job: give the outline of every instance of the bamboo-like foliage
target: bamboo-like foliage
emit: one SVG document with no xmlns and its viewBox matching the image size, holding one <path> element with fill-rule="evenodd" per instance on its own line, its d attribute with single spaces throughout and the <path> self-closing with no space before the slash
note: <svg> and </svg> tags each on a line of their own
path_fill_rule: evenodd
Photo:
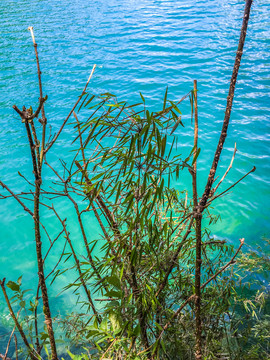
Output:
<svg viewBox="0 0 270 360">
<path fill-rule="evenodd" d="M 128 335 L 134 344 L 129 343 L 133 352 L 139 332 L 146 352 L 155 338 L 149 332 L 149 328 L 157 329 L 162 326 L 163 311 L 160 302 L 164 301 L 164 295 L 170 282 L 169 278 L 177 266 L 176 258 L 181 248 L 185 249 L 188 235 L 191 231 L 193 216 L 184 200 L 172 186 L 173 179 L 178 179 L 184 167 L 192 168 L 188 162 L 194 150 L 193 148 L 188 158 L 182 160 L 181 155 L 176 152 L 175 124 L 180 123 L 181 111 L 173 101 L 168 108 L 165 93 L 163 109 L 155 114 L 146 110 L 143 96 L 143 104 L 130 107 L 124 103 L 118 103 L 116 98 L 107 93 L 103 95 L 100 102 L 90 107 L 95 114 L 96 109 L 103 109 L 102 113 L 85 122 L 77 125 L 82 146 L 80 149 L 83 160 L 75 162 L 82 176 L 80 182 L 90 206 L 94 204 L 98 209 L 95 216 L 107 225 L 103 229 L 103 235 L 106 241 L 101 250 L 105 252 L 103 257 L 98 259 L 97 271 L 103 276 L 98 289 L 103 289 L 106 283 L 105 297 L 110 299 L 105 307 L 109 314 L 113 314 L 123 326 L 122 330 L 135 335 Z M 92 155 L 89 159 L 84 156 L 90 146 Z"/>
<path fill-rule="evenodd" d="M 209 207 L 215 199 L 223 195 L 252 172 L 254 168 L 227 189 L 218 194 L 217 190 L 226 177 L 234 161 L 236 147 L 227 170 L 217 185 L 213 187 L 216 170 L 227 133 L 236 81 L 244 44 L 251 4 L 252 0 L 247 0 L 241 34 L 228 97 L 226 112 L 219 142 L 207 183 L 201 198 L 197 188 L 197 161 L 200 153 L 198 132 L 199 126 L 199 114 L 197 80 L 186 95 L 176 102 L 168 100 L 168 88 L 159 110 L 154 112 L 149 110 L 142 94 L 140 103 L 130 105 L 117 99 L 113 94 L 92 95 L 86 91 L 95 69 L 95 65 L 81 94 L 56 134 L 46 142 L 47 121 L 44 108 L 47 97 L 43 97 L 40 66 L 34 32 L 30 27 L 37 63 L 40 99 L 37 110 L 14 107 L 26 129 L 35 181 L 27 180 L 34 188 L 34 192 L 15 193 L 8 185 L 0 181 L 1 186 L 9 193 L 1 198 L 13 197 L 34 220 L 38 273 L 38 286 L 35 297 L 29 303 L 32 317 L 27 316 L 25 292 L 21 286 L 21 278 L 16 282 L 1 280 L 0 284 L 11 316 L 26 348 L 25 354 L 32 359 L 43 359 L 45 351 L 49 359 L 55 360 L 59 358 L 53 325 L 58 321 L 52 317 L 47 287 L 49 281 L 61 280 L 61 275 L 69 270 L 77 273 L 77 280 L 63 285 L 64 289 L 74 288 L 84 308 L 80 314 L 71 314 L 62 321 L 65 334 L 71 343 L 87 351 L 77 359 L 200 359 L 214 357 L 224 348 L 222 344 L 227 335 L 228 320 L 224 316 L 230 309 L 232 276 L 228 274 L 228 268 L 233 264 L 244 243 L 244 239 L 240 239 L 240 246 L 234 252 L 226 245 L 226 241 L 212 238 L 207 228 L 202 226 L 203 216 L 211 222 L 216 220 L 209 212 Z M 60 168 L 54 168 L 47 162 L 47 154 L 59 137 L 73 114 L 76 137 L 72 145 L 77 152 L 69 164 L 62 162 Z M 194 141 L 187 156 L 182 156 L 181 132 L 183 128 L 181 105 L 189 99 L 191 104 L 191 116 L 194 120 Z M 57 201 L 59 197 L 70 203 L 76 212 L 72 222 L 76 222 L 80 231 L 80 238 L 71 234 L 67 215 L 57 209 Z M 49 226 L 39 215 L 42 205 L 53 214 L 59 225 L 59 229 L 55 239 L 51 238 Z M 55 243 L 63 240 L 63 249 L 56 264 L 45 274 L 44 265 Z M 57 178 L 50 187 L 44 185 L 42 168 L 46 165 Z M 190 173 L 191 194 L 177 186 L 184 172 Z M 95 220 L 99 227 L 99 238 L 94 240 L 88 230 L 88 223 Z M 20 308 L 17 317 L 5 286 L 15 293 L 13 298 Z M 58 265 L 72 257 L 73 268 L 60 270 Z M 78 254 L 76 244 L 79 240 L 83 243 L 84 254 Z M 41 113 L 41 134 L 36 130 L 36 120 Z M 49 241 L 49 248 L 44 256 L 43 241 Z M 39 307 L 40 291 L 43 305 L 41 312 Z M 13 330 L 5 354 L 0 356 L 6 358 Z M 41 326 L 44 314 L 46 327 Z M 28 204 L 29 200 L 34 205 L 32 210 Z M 17 338 L 16 343 L 16 358 L 18 357 Z"/>
</svg>

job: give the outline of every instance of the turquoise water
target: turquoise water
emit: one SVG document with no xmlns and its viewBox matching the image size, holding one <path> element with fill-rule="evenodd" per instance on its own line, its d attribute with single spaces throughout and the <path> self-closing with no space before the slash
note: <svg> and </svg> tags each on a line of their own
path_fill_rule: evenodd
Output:
<svg viewBox="0 0 270 360">
<path fill-rule="evenodd" d="M 28 26 L 33 26 L 39 47 L 44 89 L 44 93 L 48 95 L 47 117 L 54 134 L 80 93 L 94 63 L 98 66 L 89 89 L 93 93 L 108 91 L 117 94 L 120 100 L 139 102 L 138 92 L 142 92 L 151 108 L 157 109 L 168 84 L 169 98 L 176 101 L 191 89 L 193 78 L 198 80 L 199 100 L 200 145 L 202 149 L 199 161 L 201 191 L 204 186 L 223 119 L 228 88 L 243 14 L 244 2 L 237 0 L 186 1 L 122 0 L 85 1 L 81 0 L 45 1 L 5 0 L 0 2 L 0 11 L 2 22 L 0 40 L 0 118 L 1 125 L 0 140 L 0 177 L 14 190 L 28 190 L 29 186 L 17 174 L 17 169 L 27 176 L 31 175 L 28 146 L 25 140 L 24 128 L 11 108 L 13 104 L 30 106 L 37 104 L 38 94 L 35 59 Z M 238 80 L 230 128 L 221 161 L 220 176 L 229 165 L 235 141 L 238 149 L 233 168 L 223 189 L 237 180 L 255 165 L 257 170 L 234 189 L 233 193 L 216 203 L 215 212 L 222 212 L 222 220 L 212 230 L 215 235 L 228 238 L 229 242 L 236 244 L 241 236 L 252 246 L 259 243 L 263 235 L 269 236 L 270 225 L 268 219 L 270 207 L 269 114 L 270 27 L 269 18 L 270 3 L 262 0 L 256 0 L 253 5 L 244 54 Z M 36 274 L 32 221 L 11 199 L 0 203 L 0 224 L 1 244 L 0 277 L 15 280 L 23 273 L 26 288 Z M 59 158 L 70 159 L 72 128 L 67 128 L 49 158 L 52 164 L 57 164 Z M 183 107 L 185 130 L 180 134 L 184 150 L 192 143 L 189 107 L 187 102 Z M 58 244 L 45 268 L 48 272 L 58 258 L 63 244 Z M 54 304 L 54 312 L 70 301 L 67 295 L 60 296 Z M 86 225 L 88 233 L 97 236 L 96 223 L 88 221 Z M 70 218 L 74 215 L 69 205 L 60 205 L 64 215 Z M 50 217 L 49 226 L 51 231 L 56 233 L 56 221 Z M 74 238 L 78 237 L 78 229 L 71 224 Z M 186 176 L 178 185 L 179 189 L 190 179 Z M 60 289 L 61 281 L 56 286 Z M 3 305 L 1 296 L 0 309 Z M 47 178 L 52 176 L 47 172 Z"/>
</svg>

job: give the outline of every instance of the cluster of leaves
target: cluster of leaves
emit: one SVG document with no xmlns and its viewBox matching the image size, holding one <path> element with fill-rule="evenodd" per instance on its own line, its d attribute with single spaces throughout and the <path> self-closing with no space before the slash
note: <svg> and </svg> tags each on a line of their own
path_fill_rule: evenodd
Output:
<svg viewBox="0 0 270 360">
<path fill-rule="evenodd" d="M 61 279 L 62 274 L 69 271 L 66 264 L 62 270 L 57 268 L 62 258 L 66 261 L 73 257 L 75 266 L 70 271 L 78 271 L 77 281 L 65 285 L 65 289 L 73 288 L 80 300 L 82 307 L 79 313 L 74 312 L 60 321 L 70 348 L 66 355 L 74 359 L 120 359 L 141 360 L 153 358 L 158 359 L 193 359 L 195 340 L 194 333 L 195 301 L 186 301 L 194 295 L 195 251 L 196 242 L 193 197 L 184 189 L 179 190 L 177 186 L 184 171 L 193 172 L 193 165 L 201 150 L 191 146 L 189 154 L 183 157 L 179 133 L 183 126 L 181 108 L 181 102 L 188 98 L 193 106 L 193 91 L 189 93 L 178 102 L 168 101 L 166 91 L 161 111 L 152 112 L 147 109 L 143 95 L 141 104 L 130 105 L 118 101 L 114 95 L 107 93 L 98 97 L 85 94 L 80 109 L 84 106 L 92 114 L 84 121 L 75 120 L 76 142 L 80 144 L 70 166 L 65 163 L 63 177 L 54 171 L 60 181 L 54 182 L 53 199 L 65 197 L 73 202 L 84 241 L 84 257 L 77 256 L 73 243 L 79 243 L 78 234 L 74 235 L 67 230 L 66 220 L 62 221 L 54 207 L 49 207 L 60 221 L 63 229 L 59 233 L 59 240 L 65 234 L 65 249 L 67 241 L 72 251 L 64 250 L 59 261 L 51 272 L 52 282 Z M 237 270 L 224 272 L 214 279 L 203 291 L 201 315 L 203 326 L 204 359 L 216 359 L 224 353 L 231 359 L 255 359 L 262 352 L 268 357 L 269 339 L 267 333 L 269 318 L 265 309 L 267 305 L 267 289 L 261 287 L 247 295 L 247 282 L 240 284 L 241 271 L 258 271 L 269 268 L 269 258 L 255 250 L 242 256 Z M 14 293 L 13 299 L 21 310 L 20 320 L 34 349 L 37 336 L 41 350 L 50 358 L 46 327 L 37 330 L 38 310 L 38 299 L 25 299 L 20 277 L 17 282 L 10 282 L 6 284 Z M 206 227 L 202 235 L 202 283 L 208 280 L 232 257 L 233 249 L 225 240 L 214 239 Z M 100 237 L 94 240 L 87 231 L 87 222 L 92 221 L 94 216 L 100 227 Z M 206 215 L 209 225 L 219 219 L 206 210 Z M 42 190 L 45 204 L 50 192 Z M 82 355 L 72 355 L 83 351 Z M 61 336 L 57 342 L 63 341 Z"/>
<path fill-rule="evenodd" d="M 230 329 L 230 333 L 233 334 L 231 347 L 232 347 L 235 358 L 241 359 L 241 354 L 245 353 L 245 359 L 270 359 L 270 338 L 269 334 L 270 322 L 270 285 L 269 281 L 270 259 L 270 242 L 268 238 L 263 237 L 261 240 L 262 245 L 255 248 L 249 248 L 249 250 L 241 254 L 237 266 L 235 277 L 238 277 L 235 290 L 232 297 Z"/>
<path fill-rule="evenodd" d="M 115 96 L 107 93 L 100 96 L 97 102 L 91 105 L 96 100 L 94 96 L 84 99 L 85 106 L 93 112 L 85 122 L 76 123 L 80 145 L 78 151 L 81 155 L 81 159 L 77 156 L 74 162 L 80 170 L 75 172 L 69 171 L 77 188 L 82 189 L 89 208 L 96 205 L 95 214 L 102 224 L 103 247 L 99 239 L 93 242 L 92 249 L 99 243 L 99 255 L 95 259 L 95 266 L 87 265 L 84 275 L 94 291 L 102 298 L 98 305 L 100 316 L 87 321 L 76 338 L 77 342 L 86 345 L 90 343 L 100 357 L 104 352 L 108 358 L 122 358 L 139 359 L 148 358 L 150 353 L 154 353 L 161 358 L 183 358 L 192 352 L 194 344 L 194 303 L 189 303 L 180 316 L 174 319 L 174 313 L 194 292 L 195 240 L 192 198 L 188 197 L 186 191 L 179 191 L 173 186 L 184 170 L 193 171 L 193 164 L 199 154 L 199 149 L 195 155 L 192 146 L 188 157 L 182 158 L 180 153 L 181 145 L 175 132 L 179 125 L 183 127 L 179 103 L 168 102 L 166 92 L 162 109 L 157 112 L 150 112 L 146 107 L 144 98 L 141 94 L 142 103 L 130 106 L 123 102 L 118 102 Z M 220 323 L 221 314 L 228 310 L 229 277 L 224 277 L 204 292 L 204 320 L 206 341 L 209 345 L 221 339 L 224 332 Z M 205 231 L 203 249 L 203 279 L 207 279 L 221 267 L 225 260 L 224 254 L 230 255 L 231 251 L 222 241 L 215 240 Z M 163 328 L 170 322 L 169 330 L 162 336 Z M 208 213 L 210 222 L 215 220 Z"/>
</svg>

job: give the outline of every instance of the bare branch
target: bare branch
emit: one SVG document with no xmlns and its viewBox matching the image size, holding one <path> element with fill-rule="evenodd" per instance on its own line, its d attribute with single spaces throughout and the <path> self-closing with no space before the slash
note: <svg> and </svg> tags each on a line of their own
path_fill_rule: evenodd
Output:
<svg viewBox="0 0 270 360">
<path fill-rule="evenodd" d="M 76 267 L 79 274 L 79 278 L 82 284 L 91 307 L 99 322 L 101 322 L 100 316 L 98 314 L 92 299 L 91 296 L 90 291 L 87 287 L 84 279 L 79 260 L 77 256 L 69 235 L 70 235 L 68 231 L 67 230 L 66 223 L 66 219 L 62 220 L 58 213 L 55 209 L 53 205 L 49 208 L 52 209 L 62 226 L 66 236 L 66 238 L 68 242 L 72 252 L 73 257 L 75 261 Z"/>
<path fill-rule="evenodd" d="M 215 176 L 220 157 L 227 134 L 228 127 L 230 119 L 233 101 L 236 83 L 244 46 L 248 24 L 252 0 L 246 0 L 246 3 L 243 20 L 239 42 L 235 60 L 235 62 L 231 79 L 229 91 L 227 99 L 227 104 L 222 128 L 218 145 L 215 154 L 205 189 L 199 204 L 202 212 L 208 200 L 213 183 Z"/>
<path fill-rule="evenodd" d="M 96 64 L 94 64 L 91 73 L 85 86 L 81 94 L 73 107 L 64 121 L 60 128 L 58 132 L 54 137 L 50 143 L 44 151 L 44 154 L 46 154 L 53 145 L 61 133 L 68 120 L 73 112 L 80 101 L 83 95 L 84 95 L 88 85 L 92 77 L 96 67 Z"/>
<path fill-rule="evenodd" d="M 32 216 L 33 216 L 33 212 L 29 209 L 26 206 L 19 198 L 11 189 L 0 180 L 0 185 L 8 191 L 15 200 L 17 200 L 18 203 L 22 206 L 24 210 L 30 214 Z"/>
<path fill-rule="evenodd" d="M 226 177 L 228 173 L 232 167 L 234 160 L 236 152 L 237 152 L 236 143 L 235 143 L 233 155 L 229 166 L 228 168 L 219 182 L 216 186 L 212 191 L 212 193 L 213 195 L 224 180 Z"/>
<path fill-rule="evenodd" d="M 207 203 L 205 207 L 205 208 L 211 204 L 214 200 L 220 197 L 226 193 L 240 182 L 245 178 L 251 173 L 255 171 L 256 169 L 255 165 L 251 170 L 242 177 L 232 185 L 228 188 L 219 194 L 210 199 Z"/>
<path fill-rule="evenodd" d="M 15 105 L 13 105 L 13 109 L 20 115 L 23 122 L 26 121 L 30 121 L 37 117 L 39 114 L 40 110 L 41 110 L 44 103 L 47 99 L 47 96 L 44 96 L 46 97 L 40 99 L 38 108 L 37 109 L 32 115 L 31 113 L 30 115 L 29 110 L 27 110 L 24 106 L 22 111 L 18 109 L 19 108 Z"/>
<path fill-rule="evenodd" d="M 3 357 L 3 360 L 9 360 L 9 358 L 7 358 L 7 356 L 11 340 L 13 335 L 16 328 L 16 325 L 15 325 L 11 333 L 7 346 L 6 351 Z M 20 313 L 21 310 L 19 310 L 17 314 L 17 320 Z M 0 353 L 0 357 L 2 356 Z"/>
</svg>

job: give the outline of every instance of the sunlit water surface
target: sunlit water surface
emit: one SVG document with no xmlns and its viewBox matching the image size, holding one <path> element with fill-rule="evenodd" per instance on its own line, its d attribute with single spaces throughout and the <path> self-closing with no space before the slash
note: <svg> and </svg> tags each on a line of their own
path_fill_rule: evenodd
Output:
<svg viewBox="0 0 270 360">
<path fill-rule="evenodd" d="M 140 101 L 139 90 L 143 93 L 150 107 L 158 110 L 167 85 L 169 89 L 168 98 L 178 100 L 191 89 L 193 78 L 198 80 L 200 143 L 202 149 L 199 159 L 199 188 L 203 190 L 223 119 L 227 94 L 243 13 L 244 1 L 202 0 L 174 1 L 137 0 L 49 1 L 2 0 L 0 4 L 1 23 L 0 48 L 0 113 L 1 129 L 0 166 L 1 180 L 5 182 L 15 191 L 28 190 L 30 186 L 16 174 L 18 170 L 27 176 L 31 176 L 29 151 L 24 128 L 12 108 L 12 104 L 23 105 L 37 104 L 38 92 L 35 59 L 28 26 L 34 26 L 41 62 L 44 93 L 48 95 L 47 116 L 53 133 L 57 130 L 79 95 L 95 62 L 98 67 L 88 90 L 96 94 L 107 91 L 117 94 L 120 100 L 135 102 Z M 220 176 L 230 163 L 235 141 L 238 149 L 233 168 L 223 189 L 235 182 L 255 165 L 257 170 L 236 187 L 233 192 L 218 202 L 215 208 L 216 214 L 221 213 L 222 219 L 212 230 L 216 236 L 227 238 L 229 242 L 237 245 L 241 236 L 252 246 L 259 244 L 263 235 L 268 236 L 270 228 L 268 217 L 270 208 L 269 171 L 269 108 L 270 28 L 269 18 L 270 2 L 261 0 L 255 0 L 253 7 L 235 97 L 230 128 L 221 160 Z M 12 200 L 2 200 L 0 207 L 1 221 L 0 225 L 1 243 L 0 277 L 15 281 L 22 273 L 24 288 L 34 288 L 33 279 L 37 273 L 33 237 L 33 225 L 29 216 Z M 56 165 L 59 158 L 70 159 L 71 141 L 74 132 L 70 126 L 62 135 L 58 144 L 51 153 L 49 160 Z M 192 147 L 190 111 L 188 102 L 182 106 L 185 128 L 178 129 L 183 152 Z M 70 296 L 66 294 L 58 297 L 53 303 L 53 315 L 61 309 L 70 309 Z M 50 271 L 58 258 L 63 245 L 59 240 L 46 265 L 46 273 Z M 86 226 L 90 239 L 98 236 L 97 223 L 88 218 Z M 56 234 L 57 222 L 52 216 L 49 220 L 49 230 Z M 60 290 L 69 275 L 63 275 L 54 287 Z M 191 177 L 184 174 L 182 179 L 177 185 L 180 190 Z M 79 231 L 71 223 L 70 228 L 75 239 L 79 239 Z M 62 211 L 69 218 L 75 215 L 67 205 Z M 1 295 L 0 312 L 5 307 Z M 5 311 L 2 323 L 8 322 Z"/>
</svg>

